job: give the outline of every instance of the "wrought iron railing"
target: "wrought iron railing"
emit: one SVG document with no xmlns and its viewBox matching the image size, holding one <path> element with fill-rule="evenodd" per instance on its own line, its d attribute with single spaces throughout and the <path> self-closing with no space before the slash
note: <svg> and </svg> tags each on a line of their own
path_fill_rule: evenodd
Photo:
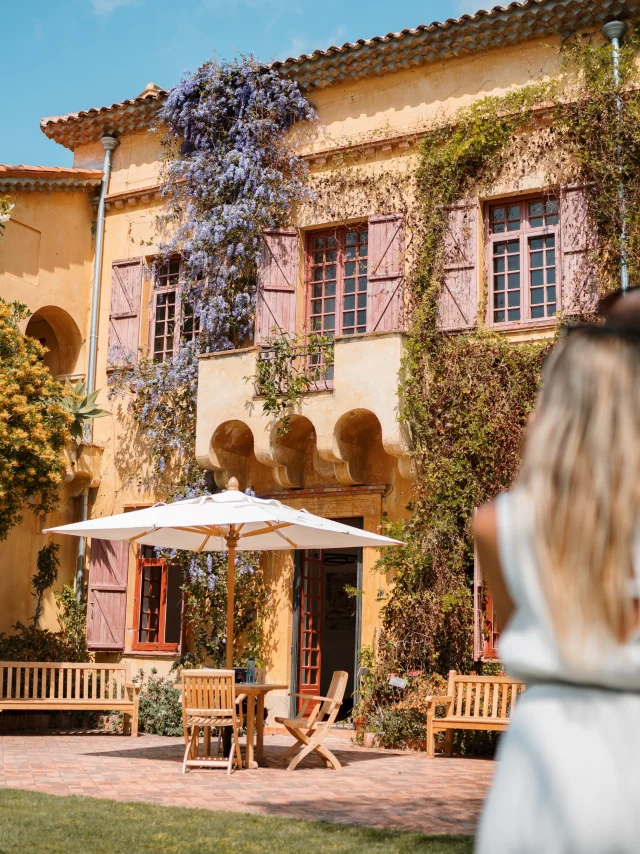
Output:
<svg viewBox="0 0 640 854">
<path fill-rule="evenodd" d="M 262 396 L 274 392 L 285 395 L 294 385 L 300 393 L 330 390 L 333 388 L 334 372 L 334 364 L 333 360 L 334 344 L 333 340 L 318 342 L 314 341 L 295 345 L 279 343 L 262 347 L 258 355 L 258 363 L 255 378 L 255 395 Z"/>
</svg>

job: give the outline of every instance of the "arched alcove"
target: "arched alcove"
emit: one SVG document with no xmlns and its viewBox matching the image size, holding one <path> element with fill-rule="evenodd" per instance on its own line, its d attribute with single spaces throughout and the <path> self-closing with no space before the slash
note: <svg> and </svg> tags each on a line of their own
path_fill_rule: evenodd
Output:
<svg viewBox="0 0 640 854">
<path fill-rule="evenodd" d="M 221 423 L 216 429 L 211 439 L 210 446 L 210 459 L 213 464 L 216 483 L 220 488 L 226 487 L 229 478 L 233 476 L 239 480 L 240 487 L 244 489 L 248 485 L 247 480 L 249 460 L 253 452 L 254 444 L 254 437 L 247 424 L 239 420 L 232 420 Z"/>
<path fill-rule="evenodd" d="M 82 336 L 75 321 L 68 312 L 57 306 L 46 306 L 37 310 L 30 319 L 25 330 L 26 335 L 39 340 L 47 349 L 44 359 L 45 364 L 54 376 L 77 373 L 83 368 L 78 363 L 82 343 Z"/>
</svg>

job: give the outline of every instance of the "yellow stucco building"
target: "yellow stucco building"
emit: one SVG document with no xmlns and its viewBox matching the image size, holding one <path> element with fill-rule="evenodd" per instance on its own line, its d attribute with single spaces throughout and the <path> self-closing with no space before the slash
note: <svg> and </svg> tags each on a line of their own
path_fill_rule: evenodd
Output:
<svg viewBox="0 0 640 854">
<path fill-rule="evenodd" d="M 387 181 L 402 189 L 401 177 L 417 167 L 417 147 L 428 126 L 485 95 L 496 95 L 558 72 L 560 39 L 580 31 L 596 32 L 612 14 L 637 15 L 634 2 L 530 1 L 274 63 L 274 69 L 297 80 L 321 119 L 316 134 L 292 141 L 308 160 L 315 189 L 335 179 L 341 199 L 299 208 L 288 229 L 266 235 L 267 260 L 260 272 L 255 345 L 200 358 L 196 458 L 222 488 L 232 475 L 256 493 L 376 531 L 384 520 L 405 519 L 412 492 L 411 440 L 399 418 L 398 380 L 404 349 L 403 286 L 406 269 L 417 248 L 412 230 L 412 199 L 390 191 L 384 197 L 358 189 Z M 113 343 L 148 349 L 160 360 L 169 357 L 185 333 L 177 285 L 180 261 L 161 270 L 161 288 L 154 288 L 148 271 L 159 249 L 155 220 L 160 210 L 160 138 L 150 128 L 167 92 L 150 83 L 140 95 L 122 103 L 41 120 L 43 133 L 74 152 L 73 168 L 0 167 L 0 191 L 9 193 L 16 207 L 0 244 L 0 296 L 28 303 L 32 315 L 25 330 L 48 346 L 47 363 L 56 376 L 86 377 L 91 346 L 91 315 L 97 312 L 95 386 L 103 390 L 101 404 L 114 412 L 93 426 L 93 441 L 72 458 L 58 511 L 41 524 L 29 514 L 0 547 L 0 632 L 32 616 L 34 604 L 29 585 L 38 549 L 47 542 L 41 528 L 79 519 L 85 502 L 90 517 L 151 504 L 156 496 L 139 486 L 146 460 L 124 411 L 105 401 Z M 567 263 L 547 261 L 559 278 L 538 303 L 532 278 L 518 306 L 504 304 L 492 259 L 498 258 L 502 224 L 532 272 L 529 238 L 541 227 L 560 255 L 582 251 L 568 236 L 567 224 L 578 208 L 570 187 L 550 200 L 544 170 L 536 167 L 506 170 L 490 191 L 467 200 L 451 212 L 452 245 L 439 317 L 443 331 L 470 328 L 476 316 L 486 275 L 491 293 L 486 321 L 516 338 L 549 335 L 570 283 Z M 273 553 L 264 557 L 272 598 L 265 663 L 269 680 L 323 692 L 333 669 L 347 669 L 354 687 L 357 648 L 372 642 L 391 580 L 375 571 L 376 551 L 328 551 L 319 555 Z M 111 596 L 117 618 L 93 618 L 90 644 L 100 658 L 124 658 L 131 666 L 168 672 L 182 642 L 180 583 L 170 570 L 132 547 L 99 556 L 111 564 L 111 581 L 91 591 L 96 555 L 88 551 L 89 610 L 99 608 L 101 595 Z M 274 319 L 290 332 L 313 328 L 336 336 L 333 374 L 314 386 L 292 417 L 289 431 L 281 434 L 244 378 L 255 374 L 256 359 L 269 357 L 261 345 Z M 99 302 L 94 303 L 97 207 L 107 147 L 114 150 L 105 198 L 103 254 L 98 258 Z M 77 544 L 64 537 L 60 583 L 73 581 L 77 566 Z M 140 589 L 152 584 L 159 623 L 149 632 Z M 345 584 L 361 589 L 352 610 L 335 611 Z M 314 603 L 304 597 L 305 582 L 320 584 L 323 594 Z M 43 624 L 55 629 L 55 606 L 48 597 Z M 271 700 L 273 712 L 289 711 L 284 692 Z"/>
</svg>

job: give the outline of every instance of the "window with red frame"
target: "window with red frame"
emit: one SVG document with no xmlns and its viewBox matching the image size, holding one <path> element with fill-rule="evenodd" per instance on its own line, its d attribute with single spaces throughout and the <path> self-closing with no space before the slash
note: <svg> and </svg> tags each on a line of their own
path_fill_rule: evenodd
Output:
<svg viewBox="0 0 640 854">
<path fill-rule="evenodd" d="M 187 291 L 181 288 L 183 276 L 183 260 L 175 256 L 159 266 L 156 271 L 151 336 L 152 340 L 151 344 L 154 361 L 163 362 L 171 358 L 178 349 L 181 343 L 192 341 L 196 338 L 200 330 L 199 318 L 195 315 L 193 301 L 189 299 Z"/>
<path fill-rule="evenodd" d="M 134 634 L 132 646 L 133 650 L 150 651 L 179 652 L 181 647 L 183 602 L 182 582 L 182 571 L 179 567 L 155 556 L 153 547 L 140 546 L 137 562 L 136 593 L 134 607 Z"/>
<path fill-rule="evenodd" d="M 366 224 L 333 229 L 309 234 L 307 242 L 307 319 L 309 332 L 330 337 L 365 333 L 367 326 L 367 301 L 368 287 L 367 268 L 368 246 L 368 230 Z"/>
<path fill-rule="evenodd" d="M 559 201 L 551 196 L 511 200 L 491 205 L 488 212 L 491 297 L 490 304 L 492 324 L 551 320 L 560 308 L 558 257 Z"/>
</svg>

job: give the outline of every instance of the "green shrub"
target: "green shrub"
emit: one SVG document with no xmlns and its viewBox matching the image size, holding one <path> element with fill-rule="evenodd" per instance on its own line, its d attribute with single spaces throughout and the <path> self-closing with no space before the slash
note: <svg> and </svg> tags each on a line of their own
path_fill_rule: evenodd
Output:
<svg viewBox="0 0 640 854">
<path fill-rule="evenodd" d="M 369 723 L 370 729 L 375 733 L 381 746 L 387 748 L 399 748 L 416 747 L 418 742 L 424 746 L 426 739 L 426 716 L 420 709 L 416 708 L 384 707 Z"/>
<path fill-rule="evenodd" d="M 85 597 L 80 601 L 72 586 L 64 585 L 61 591 L 54 593 L 59 610 L 58 619 L 61 630 L 60 634 L 64 637 L 66 645 L 71 651 L 71 657 L 67 660 L 80 662 L 89 661 L 90 657 L 86 647 L 86 629 L 87 603 Z"/>
<path fill-rule="evenodd" d="M 62 632 L 56 633 L 30 626 L 17 622 L 13 627 L 15 634 L 9 635 L 0 632 L 0 660 L 7 661 L 46 661 L 55 662 L 74 661 L 74 650 L 65 637 Z"/>
<path fill-rule="evenodd" d="M 144 672 L 141 668 L 133 681 L 141 686 L 139 709 L 139 724 L 141 729 L 147 733 L 168 736 L 183 735 L 182 712 L 182 705 L 180 699 L 180 692 L 174 687 L 172 681 L 158 675 L 156 667 L 152 669 L 145 681 Z"/>
</svg>

